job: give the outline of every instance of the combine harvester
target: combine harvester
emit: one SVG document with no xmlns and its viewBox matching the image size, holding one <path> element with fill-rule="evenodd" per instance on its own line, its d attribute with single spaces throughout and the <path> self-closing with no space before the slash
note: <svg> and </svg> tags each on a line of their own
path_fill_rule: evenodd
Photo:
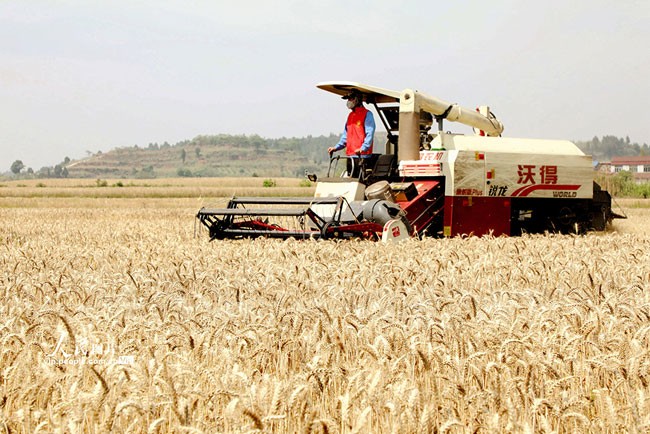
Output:
<svg viewBox="0 0 650 434">
<path fill-rule="evenodd" d="M 344 175 L 334 177 L 340 157 L 331 157 L 327 177 L 317 180 L 314 198 L 286 198 L 232 197 L 225 208 L 202 208 L 196 217 L 208 228 L 211 239 L 247 238 L 251 237 L 367 239 L 389 241 L 415 236 L 451 237 L 468 234 L 514 235 L 545 232 L 580 233 L 590 230 L 605 230 L 614 218 L 625 218 L 612 211 L 610 194 L 593 181 L 592 159 L 570 141 L 509 138 L 500 137 L 504 127 L 486 106 L 470 110 L 409 89 L 399 92 L 352 82 L 324 82 L 316 87 L 340 96 L 355 90 L 362 94 L 365 102 L 374 108 L 387 132 L 386 153 L 362 160 L 358 178 Z M 443 120 L 459 122 L 474 128 L 474 135 L 453 134 L 443 130 Z"/>
</svg>

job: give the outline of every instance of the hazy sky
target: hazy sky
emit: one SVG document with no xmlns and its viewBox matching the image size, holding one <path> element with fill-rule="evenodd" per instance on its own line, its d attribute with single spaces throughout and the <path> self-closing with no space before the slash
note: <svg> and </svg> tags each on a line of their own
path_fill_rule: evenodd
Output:
<svg viewBox="0 0 650 434">
<path fill-rule="evenodd" d="M 86 0 L 0 0 L 0 172 L 6 171 L 16 158 L 35 169 L 62 161 L 64 157 L 79 158 L 92 151 L 153 142 L 175 142 L 204 134 L 257 134 L 267 137 L 318 135 L 341 131 L 347 110 L 342 99 L 314 87 L 317 82 L 335 80 L 355 81 L 396 90 L 412 88 L 471 108 L 486 103 L 505 125 L 504 136 L 589 140 L 595 135 L 629 136 L 633 142 L 650 143 L 650 0 L 447 1 L 251 0 L 246 1 Z M 449 122 L 444 129 L 457 129 Z"/>
</svg>

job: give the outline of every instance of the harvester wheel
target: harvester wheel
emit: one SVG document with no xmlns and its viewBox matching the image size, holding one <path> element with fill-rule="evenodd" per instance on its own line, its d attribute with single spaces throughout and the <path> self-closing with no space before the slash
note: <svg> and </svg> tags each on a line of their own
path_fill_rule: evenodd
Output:
<svg viewBox="0 0 650 434">
<path fill-rule="evenodd" d="M 563 226 L 568 226 L 572 225 L 575 221 L 576 219 L 576 215 L 574 211 L 570 208 L 568 207 L 564 207 L 562 208 L 561 208 L 558 214 L 558 222 Z"/>
<path fill-rule="evenodd" d="M 334 227 L 334 222 L 330 222 L 332 221 L 325 223 L 321 229 L 321 238 L 323 239 L 327 239 L 332 238 L 332 234 L 328 233 L 329 228 Z"/>
</svg>

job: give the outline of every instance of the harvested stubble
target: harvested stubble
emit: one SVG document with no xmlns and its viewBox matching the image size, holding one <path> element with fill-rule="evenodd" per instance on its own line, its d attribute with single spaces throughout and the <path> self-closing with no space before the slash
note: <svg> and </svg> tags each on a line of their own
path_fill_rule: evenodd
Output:
<svg viewBox="0 0 650 434">
<path fill-rule="evenodd" d="M 2 299 L 0 303 L 0 412 L 4 430 L 14 432 L 421 432 L 647 432 L 650 428 L 650 239 L 643 235 L 610 233 L 599 236 L 537 236 L 409 241 L 396 245 L 363 242 L 231 241 L 207 243 L 205 235 L 194 239 L 191 210 L 22 209 L 0 209 Z M 134 357 L 131 364 L 72 364 L 123 355 Z M 112 348 L 110 354 L 75 354 L 94 345 Z M 68 364 L 50 363 L 69 354 Z"/>
</svg>

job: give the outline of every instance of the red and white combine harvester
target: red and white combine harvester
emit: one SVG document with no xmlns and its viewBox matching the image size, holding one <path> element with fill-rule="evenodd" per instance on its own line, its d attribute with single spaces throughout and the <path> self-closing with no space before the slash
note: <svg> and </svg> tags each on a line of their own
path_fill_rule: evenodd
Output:
<svg viewBox="0 0 650 434">
<path fill-rule="evenodd" d="M 592 159 L 570 141 L 510 138 L 500 137 L 504 127 L 487 107 L 470 110 L 409 89 L 399 92 L 352 82 L 326 82 L 316 85 L 321 89 L 339 95 L 345 95 L 355 90 L 362 94 L 365 102 L 375 109 L 388 134 L 386 152 L 366 159 L 351 159 L 362 163 L 358 178 L 331 175 L 340 157 L 331 158 L 327 177 L 317 179 L 314 198 L 232 197 L 225 208 L 202 208 L 196 217 L 208 228 L 211 239 L 258 237 L 295 238 L 351 238 L 393 240 L 414 236 L 451 237 L 464 234 L 514 235 L 545 232 L 580 233 L 590 230 L 605 230 L 614 218 L 622 217 L 612 211 L 610 195 L 594 182 Z M 474 135 L 453 134 L 442 130 L 445 119 L 474 127 Z"/>
</svg>

